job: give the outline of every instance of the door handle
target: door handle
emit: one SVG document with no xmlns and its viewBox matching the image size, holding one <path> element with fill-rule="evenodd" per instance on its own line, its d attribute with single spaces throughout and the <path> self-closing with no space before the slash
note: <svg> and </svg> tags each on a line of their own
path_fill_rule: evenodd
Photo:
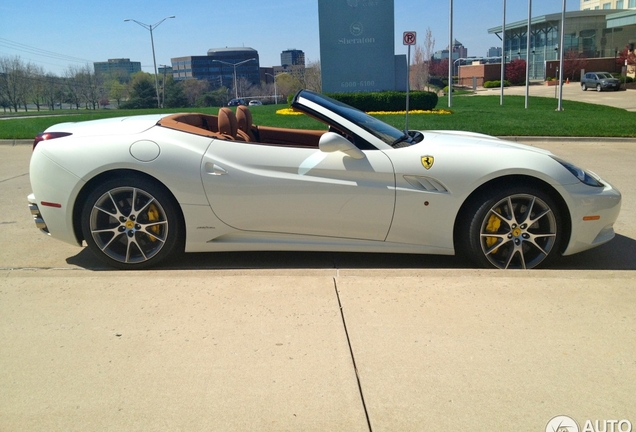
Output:
<svg viewBox="0 0 636 432">
<path fill-rule="evenodd" d="M 213 175 L 224 175 L 229 173 L 224 169 L 216 164 L 207 162 L 205 165 L 205 170 L 208 174 Z"/>
</svg>

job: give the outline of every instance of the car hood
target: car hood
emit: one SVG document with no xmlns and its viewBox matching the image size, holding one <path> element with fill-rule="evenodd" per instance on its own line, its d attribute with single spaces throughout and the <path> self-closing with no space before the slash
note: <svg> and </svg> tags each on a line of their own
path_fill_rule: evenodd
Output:
<svg viewBox="0 0 636 432">
<path fill-rule="evenodd" d="M 528 145 L 505 140 L 488 135 L 462 131 L 421 131 L 424 135 L 424 139 L 420 144 L 425 145 L 430 144 L 457 147 L 458 149 L 467 147 L 502 148 L 506 148 L 532 152 L 547 155 L 553 155 L 549 151 Z"/>
<path fill-rule="evenodd" d="M 149 129 L 155 126 L 159 120 L 170 114 L 154 114 L 152 115 L 147 115 L 124 117 L 119 117 L 104 119 L 75 122 L 59 123 L 48 128 L 45 132 L 67 132 L 71 133 L 75 136 L 104 136 L 123 135 L 140 133 Z"/>
</svg>

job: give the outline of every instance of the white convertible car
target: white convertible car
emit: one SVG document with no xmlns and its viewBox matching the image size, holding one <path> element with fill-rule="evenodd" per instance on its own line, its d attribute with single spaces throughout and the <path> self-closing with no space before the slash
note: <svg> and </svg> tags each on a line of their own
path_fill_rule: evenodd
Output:
<svg viewBox="0 0 636 432">
<path fill-rule="evenodd" d="M 546 264 L 558 256 L 578 253 L 613 239 L 613 225 L 620 211 L 621 195 L 608 182 L 542 150 L 471 132 L 400 131 L 360 111 L 319 94 L 302 89 L 293 100 L 293 108 L 325 123 L 325 130 L 297 130 L 254 125 L 247 107 L 221 108 L 218 116 L 193 113 L 139 116 L 55 125 L 36 138 L 30 166 L 32 193 L 28 199 L 37 227 L 51 236 L 71 244 L 86 245 L 108 265 L 122 269 L 140 269 L 158 264 L 173 254 L 183 252 L 245 251 L 339 251 L 466 255 L 480 266 L 507 269 L 529 269 Z"/>
</svg>

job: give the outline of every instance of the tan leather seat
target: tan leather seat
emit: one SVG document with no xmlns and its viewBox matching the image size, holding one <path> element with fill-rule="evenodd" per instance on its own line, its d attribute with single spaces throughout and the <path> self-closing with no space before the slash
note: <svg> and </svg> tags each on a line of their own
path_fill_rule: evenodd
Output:
<svg viewBox="0 0 636 432">
<path fill-rule="evenodd" d="M 257 138 L 254 132 L 254 128 L 252 122 L 252 116 L 251 112 L 248 107 L 241 105 L 237 107 L 236 115 L 238 124 L 238 129 L 243 132 L 248 136 L 250 141 L 257 142 Z"/>
<path fill-rule="evenodd" d="M 218 117 L 218 124 L 219 132 L 225 136 L 231 139 L 236 139 L 238 125 L 235 114 L 228 108 L 224 107 L 219 110 Z"/>
<path fill-rule="evenodd" d="M 237 118 L 233 111 L 226 107 L 224 107 L 219 110 L 218 121 L 219 132 L 230 139 L 242 141 L 249 141 L 249 137 L 245 132 L 238 130 L 238 123 Z"/>
</svg>

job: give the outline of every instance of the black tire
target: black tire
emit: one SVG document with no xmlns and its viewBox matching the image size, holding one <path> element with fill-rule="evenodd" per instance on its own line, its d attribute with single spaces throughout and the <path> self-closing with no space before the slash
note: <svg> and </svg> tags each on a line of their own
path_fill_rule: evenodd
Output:
<svg viewBox="0 0 636 432">
<path fill-rule="evenodd" d="M 174 199 L 160 184 L 140 176 L 126 175 L 110 179 L 100 184 L 89 193 L 82 209 L 81 220 L 82 233 L 89 249 L 102 261 L 112 267 L 131 270 L 142 269 L 157 265 L 169 256 L 183 250 L 184 231 L 182 218 Z"/>
<path fill-rule="evenodd" d="M 596 86 L 596 90 L 597 92 L 601 92 L 602 90 L 601 84 L 597 84 Z"/>
<path fill-rule="evenodd" d="M 463 222 L 458 231 L 460 251 L 475 263 L 483 267 L 493 267 L 501 269 L 530 269 L 549 264 L 559 254 L 560 246 L 563 236 L 562 229 L 563 225 L 559 208 L 551 197 L 536 187 L 513 185 L 498 191 L 485 194 L 468 206 L 464 215 Z"/>
<path fill-rule="evenodd" d="M 583 91 L 587 91 L 587 87 L 585 83 L 584 82 L 581 86 Z"/>
</svg>

